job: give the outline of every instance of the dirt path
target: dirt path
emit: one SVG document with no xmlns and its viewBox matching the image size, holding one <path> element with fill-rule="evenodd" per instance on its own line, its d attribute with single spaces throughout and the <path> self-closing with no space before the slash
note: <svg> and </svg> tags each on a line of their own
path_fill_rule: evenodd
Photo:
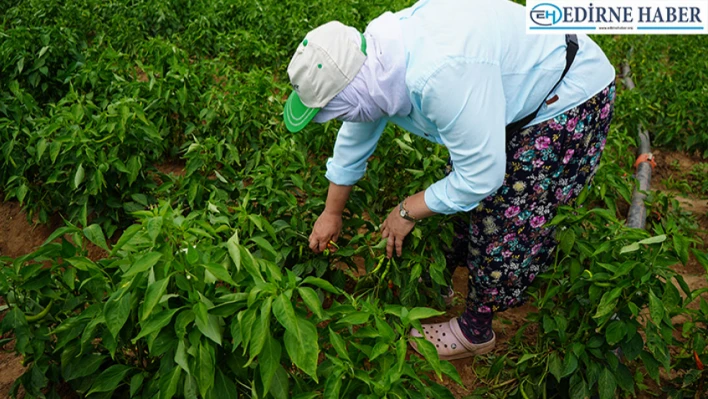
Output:
<svg viewBox="0 0 708 399">
<path fill-rule="evenodd" d="M 31 252 L 43 243 L 52 232 L 52 226 L 34 226 L 28 222 L 25 214 L 18 203 L 14 202 L 0 203 L 0 256 L 8 256 L 14 258 Z M 0 398 L 9 398 L 10 389 L 16 379 L 20 377 L 25 370 L 21 363 L 22 359 L 14 354 L 12 345 L 6 345 L 0 352 Z"/>
<path fill-rule="evenodd" d="M 656 160 L 657 166 L 652 175 L 651 186 L 652 190 L 659 190 L 673 195 L 681 205 L 681 207 L 695 215 L 703 231 L 703 237 L 708 238 L 708 197 L 699 193 L 683 193 L 673 188 L 669 187 L 665 184 L 671 181 L 679 181 L 689 179 L 688 172 L 692 170 L 694 166 L 700 163 L 707 163 L 708 161 L 700 157 L 678 152 L 655 150 L 653 153 Z"/>
<path fill-rule="evenodd" d="M 26 215 L 21 209 L 20 205 L 15 202 L 4 202 L 0 204 L 0 256 L 18 257 L 31 252 L 43 243 L 53 230 L 51 225 L 42 225 L 34 226 L 27 221 Z"/>
<path fill-rule="evenodd" d="M 15 381 L 23 374 L 24 368 L 21 364 L 21 358 L 12 353 L 2 352 L 0 355 L 0 398 L 9 398 L 10 389 Z"/>
</svg>

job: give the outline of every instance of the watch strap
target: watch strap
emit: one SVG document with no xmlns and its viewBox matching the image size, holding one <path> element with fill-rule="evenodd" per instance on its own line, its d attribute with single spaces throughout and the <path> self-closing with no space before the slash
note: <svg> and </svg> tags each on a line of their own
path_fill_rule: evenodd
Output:
<svg viewBox="0 0 708 399">
<path fill-rule="evenodd" d="M 417 219 L 413 218 L 415 217 L 410 216 L 409 212 L 406 210 L 404 206 L 404 202 L 403 201 L 399 204 L 399 208 L 400 212 L 399 211 L 400 216 L 407 220 L 415 222 L 417 222 Z"/>
</svg>

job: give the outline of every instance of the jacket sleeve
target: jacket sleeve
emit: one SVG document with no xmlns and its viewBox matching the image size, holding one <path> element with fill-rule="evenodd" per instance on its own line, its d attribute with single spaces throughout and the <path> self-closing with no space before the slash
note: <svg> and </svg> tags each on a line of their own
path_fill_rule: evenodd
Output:
<svg viewBox="0 0 708 399">
<path fill-rule="evenodd" d="M 480 201 L 492 194 L 503 184 L 506 164 L 505 143 L 505 116 L 506 102 L 502 85 L 500 66 L 492 63 L 464 60 L 449 60 L 445 65 L 432 74 L 421 90 L 421 111 L 436 127 L 444 144 L 447 148 L 453 162 L 453 171 L 446 177 L 428 187 L 425 193 L 425 202 L 432 211 L 444 214 L 470 211 L 478 205 Z"/>
<path fill-rule="evenodd" d="M 377 145 L 379 139 L 386 125 L 387 120 L 382 118 L 381 120 L 367 123 L 362 123 L 344 122 L 338 133 L 335 143 L 333 157 L 329 158 L 326 165 L 327 169 L 326 178 L 336 185 L 354 185 L 362 178 L 366 170 L 367 160 L 373 153 Z"/>
</svg>

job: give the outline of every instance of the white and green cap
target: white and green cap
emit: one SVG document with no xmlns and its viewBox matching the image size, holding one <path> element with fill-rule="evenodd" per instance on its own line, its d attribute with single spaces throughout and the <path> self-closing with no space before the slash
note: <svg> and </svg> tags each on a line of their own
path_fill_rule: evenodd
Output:
<svg viewBox="0 0 708 399">
<path fill-rule="evenodd" d="M 315 116 L 319 110 L 327 104 L 351 82 L 360 70 L 366 59 L 366 42 L 363 35 L 353 28 L 336 21 L 332 21 L 309 32 L 298 47 L 288 67 L 287 71 L 294 90 L 286 102 L 284 112 L 284 119 L 287 129 L 292 132 L 297 132 L 304 128 Z M 358 35 L 361 39 L 361 45 L 352 40 Z"/>
</svg>

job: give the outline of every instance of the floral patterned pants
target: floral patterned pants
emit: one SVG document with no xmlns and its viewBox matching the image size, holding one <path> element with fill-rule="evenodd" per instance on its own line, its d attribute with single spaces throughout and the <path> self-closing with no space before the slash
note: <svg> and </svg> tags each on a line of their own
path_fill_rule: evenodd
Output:
<svg viewBox="0 0 708 399">
<path fill-rule="evenodd" d="M 605 143 L 613 113 L 615 87 L 613 83 L 584 103 L 552 119 L 522 130 L 507 139 L 507 161 L 505 181 L 498 191 L 484 200 L 466 216 L 456 221 L 456 237 L 447 259 L 451 269 L 466 263 L 469 270 L 469 292 L 467 300 L 467 309 L 478 314 L 502 311 L 523 304 L 525 291 L 538 274 L 546 270 L 553 260 L 552 254 L 556 246 L 553 227 L 544 227 L 545 223 L 553 219 L 559 206 L 572 202 L 592 179 L 597 169 Z"/>
</svg>

